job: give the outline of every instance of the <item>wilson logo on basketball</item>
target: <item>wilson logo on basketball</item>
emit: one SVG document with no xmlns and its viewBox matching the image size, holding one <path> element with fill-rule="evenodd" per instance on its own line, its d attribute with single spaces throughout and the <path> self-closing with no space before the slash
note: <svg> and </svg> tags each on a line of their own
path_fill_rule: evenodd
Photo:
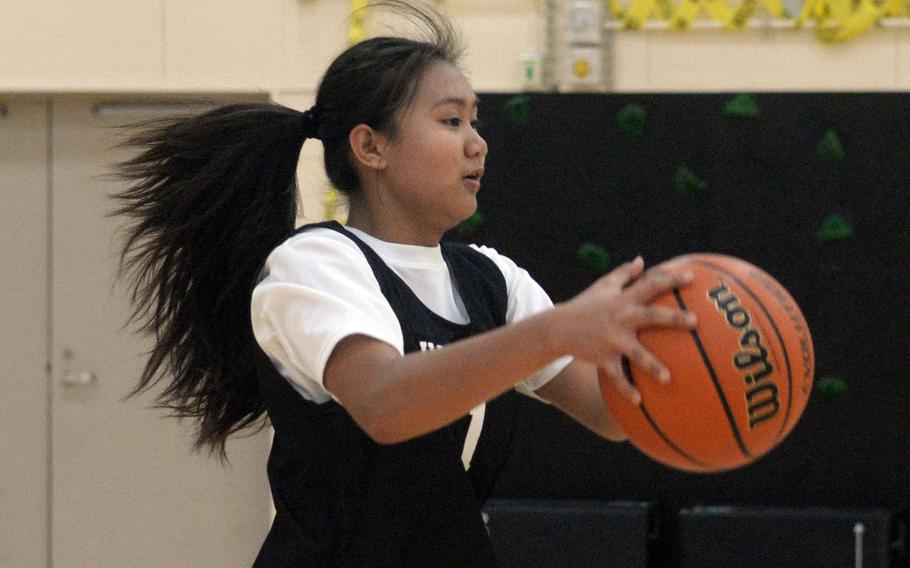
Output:
<svg viewBox="0 0 910 568">
<path fill-rule="evenodd" d="M 739 343 L 740 348 L 734 355 L 732 360 L 737 369 L 745 373 L 743 379 L 748 388 L 746 392 L 746 399 L 748 411 L 748 424 L 750 429 L 776 415 L 780 407 L 777 385 L 770 381 L 765 380 L 773 373 L 774 369 L 768 357 L 768 350 L 762 340 L 761 334 L 751 323 L 752 319 L 749 313 L 743 308 L 739 299 L 728 287 L 724 281 L 717 286 L 708 290 L 707 294 L 719 311 L 723 313 L 729 326 L 740 333 Z"/>
</svg>

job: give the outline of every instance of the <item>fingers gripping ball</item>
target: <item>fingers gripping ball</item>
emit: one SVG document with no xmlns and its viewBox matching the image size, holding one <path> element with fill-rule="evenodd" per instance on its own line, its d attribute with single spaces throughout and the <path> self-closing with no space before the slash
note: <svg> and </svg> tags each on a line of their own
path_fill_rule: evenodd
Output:
<svg viewBox="0 0 910 568">
<path fill-rule="evenodd" d="M 630 440 L 641 452 L 670 467 L 693 472 L 714 472 L 744 466 L 770 451 L 788 435 L 804 411 L 813 386 L 814 357 L 810 333 L 801 311 L 787 291 L 767 273 L 741 259 L 717 254 L 692 254 L 668 261 L 695 274 L 692 285 L 661 295 L 651 303 L 697 313 L 698 325 L 694 330 L 650 328 L 639 331 L 639 341 L 669 368 L 672 380 L 664 385 L 639 366 L 623 362 L 628 378 L 642 394 L 640 407 L 621 395 L 611 381 L 601 372 L 600 385 L 605 403 Z"/>
</svg>

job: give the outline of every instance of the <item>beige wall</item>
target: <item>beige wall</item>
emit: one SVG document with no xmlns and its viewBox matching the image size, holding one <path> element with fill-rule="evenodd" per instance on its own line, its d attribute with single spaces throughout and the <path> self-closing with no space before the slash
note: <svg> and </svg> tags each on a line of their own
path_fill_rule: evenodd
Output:
<svg viewBox="0 0 910 568">
<path fill-rule="evenodd" d="M 0 92 L 263 92 L 293 95 L 311 93 L 327 64 L 345 45 L 350 0 L 133 0 L 113 3 L 106 0 L 3 2 L 0 27 Z M 850 42 L 832 46 L 819 43 L 809 30 L 758 29 L 742 32 L 702 29 L 682 33 L 659 30 L 609 32 L 614 48 L 612 85 L 619 90 L 679 90 L 906 89 L 910 84 L 910 30 L 898 20 Z M 515 90 L 520 88 L 519 60 L 522 53 L 546 47 L 544 0 L 446 0 L 443 4 L 462 27 L 469 49 L 465 64 L 477 90 Z"/>
</svg>

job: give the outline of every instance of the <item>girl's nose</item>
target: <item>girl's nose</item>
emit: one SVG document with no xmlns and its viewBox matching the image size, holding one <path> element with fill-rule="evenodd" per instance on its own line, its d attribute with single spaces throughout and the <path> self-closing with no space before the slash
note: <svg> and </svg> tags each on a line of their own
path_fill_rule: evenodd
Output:
<svg viewBox="0 0 910 568">
<path fill-rule="evenodd" d="M 466 143 L 466 154 L 471 157 L 480 156 L 486 156 L 488 149 L 486 141 L 475 130 Z"/>
</svg>

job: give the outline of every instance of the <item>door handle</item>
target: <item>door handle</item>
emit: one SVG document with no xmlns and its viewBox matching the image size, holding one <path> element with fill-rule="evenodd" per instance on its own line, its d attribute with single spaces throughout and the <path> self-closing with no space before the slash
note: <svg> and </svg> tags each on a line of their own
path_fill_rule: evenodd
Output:
<svg viewBox="0 0 910 568">
<path fill-rule="evenodd" d="M 87 386 L 97 382 L 97 375 L 89 371 L 78 371 L 68 370 L 63 372 L 62 381 L 65 386 Z"/>
</svg>

